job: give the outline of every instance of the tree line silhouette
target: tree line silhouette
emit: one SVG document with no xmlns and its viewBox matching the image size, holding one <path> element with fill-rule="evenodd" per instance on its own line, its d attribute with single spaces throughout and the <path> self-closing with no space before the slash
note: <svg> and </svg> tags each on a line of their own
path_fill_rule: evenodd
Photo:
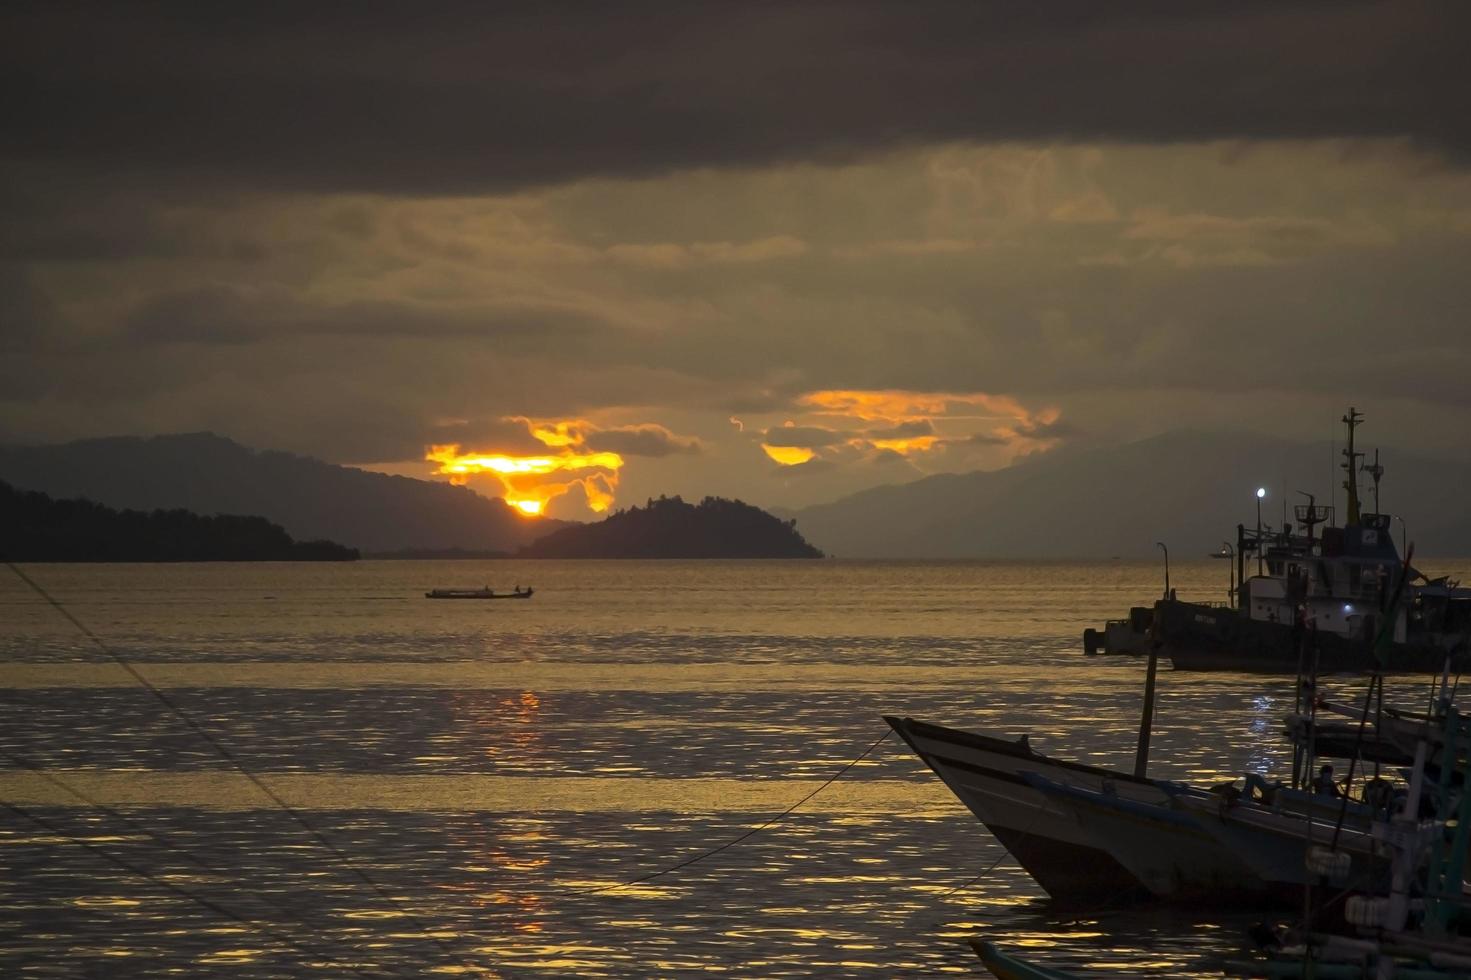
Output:
<svg viewBox="0 0 1471 980">
<path fill-rule="evenodd" d="M 0 481 L 0 558 L 25 562 L 75 562 L 284 561 L 357 560 L 359 551 L 327 540 L 296 542 L 282 527 L 258 516 L 224 515 L 205 516 L 181 509 L 145 511 L 115 509 L 84 499 L 53 499 L 44 493 L 22 490 Z"/>
<path fill-rule="evenodd" d="M 648 500 L 645 506 L 619 510 L 599 523 L 568 527 L 545 536 L 518 550 L 517 557 L 556 558 L 820 558 L 824 556 L 795 530 L 795 520 L 784 521 L 742 501 L 708 496 L 695 506 L 676 496 Z"/>
</svg>

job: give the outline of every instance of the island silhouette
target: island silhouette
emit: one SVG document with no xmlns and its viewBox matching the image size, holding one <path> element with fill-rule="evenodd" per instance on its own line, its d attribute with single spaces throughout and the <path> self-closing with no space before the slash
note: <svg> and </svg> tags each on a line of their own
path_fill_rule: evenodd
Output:
<svg viewBox="0 0 1471 980">
<path fill-rule="evenodd" d="M 530 558 L 822 558 L 823 553 L 808 543 L 796 529 L 796 520 L 783 520 L 741 501 L 709 496 L 693 505 L 676 496 L 647 500 L 646 505 L 620 510 L 600 522 L 563 528 L 520 548 L 515 557 Z"/>
</svg>

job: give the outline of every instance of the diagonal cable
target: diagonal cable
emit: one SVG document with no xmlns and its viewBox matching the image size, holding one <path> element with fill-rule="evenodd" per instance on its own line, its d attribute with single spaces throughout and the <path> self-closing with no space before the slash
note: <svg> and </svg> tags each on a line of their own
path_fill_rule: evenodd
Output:
<svg viewBox="0 0 1471 980">
<path fill-rule="evenodd" d="M 0 750 L 0 754 L 15 764 L 88 806 L 92 807 L 117 822 L 147 837 L 166 852 L 180 857 L 204 872 L 245 883 L 237 873 L 209 862 L 163 833 L 88 794 L 71 783 L 40 767 L 28 759 L 8 750 Z M 300 907 L 278 902 L 278 907 L 298 916 L 301 924 L 320 928 L 326 925 L 321 919 L 305 915 Z M 265 897 L 246 891 L 253 899 L 270 904 Z"/>
<path fill-rule="evenodd" d="M 164 692 L 152 683 L 124 658 L 115 652 L 46 590 L 10 560 L 4 563 L 26 584 L 83 634 L 102 652 L 121 667 L 193 732 L 209 744 L 218 754 L 243 775 L 264 795 L 301 827 L 339 862 L 380 897 L 395 907 L 418 931 L 437 945 L 447 958 L 459 960 L 459 954 L 397 898 L 389 893 L 321 832 L 244 764 L 240 758 Z"/>
<path fill-rule="evenodd" d="M 744 841 L 766 829 L 792 813 L 836 781 L 870 754 L 894 732 L 890 727 L 858 756 L 846 764 L 821 784 L 783 811 L 734 838 L 666 868 L 639 876 L 629 880 L 587 889 L 574 888 L 567 891 L 574 895 L 590 895 L 640 884 L 671 873 L 704 860 Z"/>
<path fill-rule="evenodd" d="M 298 953 L 316 960 L 330 963 L 358 976 L 370 979 L 374 976 L 339 958 L 303 945 L 287 934 L 156 875 L 146 869 L 70 833 L 52 821 L 8 801 L 0 800 L 0 806 L 44 829 L 53 835 L 83 848 L 115 866 L 184 898 L 214 913 L 261 934 Z M 399 976 L 391 971 L 390 976 Z"/>
</svg>

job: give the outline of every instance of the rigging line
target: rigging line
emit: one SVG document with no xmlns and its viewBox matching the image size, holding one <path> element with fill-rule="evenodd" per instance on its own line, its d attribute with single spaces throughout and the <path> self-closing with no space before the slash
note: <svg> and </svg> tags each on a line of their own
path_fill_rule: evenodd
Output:
<svg viewBox="0 0 1471 980">
<path fill-rule="evenodd" d="M 887 728 L 881 736 L 871 744 L 858 756 L 846 764 L 821 784 L 783 811 L 757 826 L 728 841 L 669 867 L 622 882 L 586 889 L 567 889 L 572 895 L 590 895 L 640 884 L 668 874 L 704 860 L 746 840 L 776 823 L 789 815 L 825 789 L 869 755 L 894 732 L 892 728 Z"/>
<path fill-rule="evenodd" d="M 205 872 L 235 880 L 237 884 L 248 884 L 247 880 L 236 873 L 206 861 L 160 832 L 154 830 L 138 820 L 115 808 L 103 803 L 50 772 L 41 768 L 26 758 L 8 750 L 0 750 L 0 754 L 66 793 L 149 838 L 166 852 L 179 856 Z M 297 915 L 300 925 L 319 927 L 323 925 L 321 920 L 303 915 L 300 907 L 277 900 L 271 900 L 245 889 L 244 893 L 261 902 L 270 904 Z"/>
<path fill-rule="evenodd" d="M 957 892 L 967 889 L 992 871 L 1008 858 L 1012 856 L 1009 851 L 1003 845 L 1003 853 L 987 867 L 970 879 L 934 896 L 937 899 L 943 899 Z"/>
<path fill-rule="evenodd" d="M 200 724 L 187 712 L 151 682 L 123 657 L 115 652 L 46 590 L 7 558 L 4 563 L 27 585 L 47 602 L 105 654 L 122 668 L 197 735 L 204 740 L 269 799 L 381 898 L 393 906 L 421 933 L 435 944 L 447 958 L 458 960 L 460 955 L 397 898 L 390 894 L 296 810 L 290 806 L 259 777 L 247 768 L 237 755 Z"/>
<path fill-rule="evenodd" d="M 1354 741 L 1354 753 L 1349 760 L 1347 776 L 1329 849 L 1336 851 L 1345 819 L 1353 781 L 1355 764 L 1361 751 L 1368 717 L 1377 683 L 1382 705 L 1383 675 L 1381 670 L 1376 669 L 1367 690 Z M 1409 573 L 1414 549 L 1412 544 L 1407 550 L 1403 569 L 1382 617 L 1383 621 L 1371 646 L 1371 652 L 1376 668 L 1386 663 L 1381 654 L 1397 618 Z"/>
<path fill-rule="evenodd" d="M 191 901 L 206 909 L 259 933 L 302 955 L 339 966 L 356 975 L 370 979 L 374 976 L 336 957 L 302 945 L 288 935 L 234 911 L 229 908 L 155 875 L 143 868 L 87 841 L 68 833 L 57 824 L 8 801 L 0 800 L 0 806 L 57 836 L 81 847 L 124 870 Z M 400 975 L 390 971 L 389 976 Z"/>
</svg>

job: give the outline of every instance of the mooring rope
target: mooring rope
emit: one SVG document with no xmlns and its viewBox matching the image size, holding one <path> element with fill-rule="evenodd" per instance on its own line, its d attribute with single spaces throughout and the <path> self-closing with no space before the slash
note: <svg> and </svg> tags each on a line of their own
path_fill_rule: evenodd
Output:
<svg viewBox="0 0 1471 980">
<path fill-rule="evenodd" d="M 894 732 L 890 727 L 854 759 L 850 761 L 821 784 L 781 812 L 759 825 L 719 845 L 666 868 L 639 876 L 626 881 L 590 888 L 568 888 L 566 892 L 579 895 L 590 895 L 629 887 L 655 879 L 693 865 L 741 843 L 785 818 L 835 782 L 870 754 Z"/>
</svg>

